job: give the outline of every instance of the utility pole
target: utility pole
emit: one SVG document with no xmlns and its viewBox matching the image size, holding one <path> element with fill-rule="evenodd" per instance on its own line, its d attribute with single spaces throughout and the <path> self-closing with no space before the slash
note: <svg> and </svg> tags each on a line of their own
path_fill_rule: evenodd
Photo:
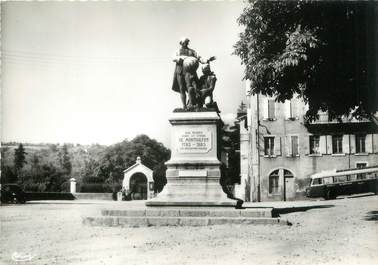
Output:
<svg viewBox="0 0 378 265">
<path fill-rule="evenodd" d="M 260 127 L 259 105 L 259 94 L 256 94 L 257 98 L 256 110 L 257 112 L 257 121 L 256 138 L 257 156 L 257 175 L 258 179 L 257 188 L 257 201 L 260 202 L 261 202 L 261 187 L 260 168 Z"/>
</svg>

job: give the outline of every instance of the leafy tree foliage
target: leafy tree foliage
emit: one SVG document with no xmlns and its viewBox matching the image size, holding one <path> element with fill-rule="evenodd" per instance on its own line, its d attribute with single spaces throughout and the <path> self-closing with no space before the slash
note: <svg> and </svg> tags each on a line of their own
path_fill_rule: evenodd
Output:
<svg viewBox="0 0 378 265">
<path fill-rule="evenodd" d="M 56 192 L 62 191 L 62 185 L 67 182 L 69 178 L 61 168 L 58 168 L 51 164 L 45 164 L 38 166 L 38 169 L 28 170 L 29 171 L 24 170 L 20 175 L 19 184 L 24 187 L 24 189 L 29 191 L 48 192 Z"/>
<path fill-rule="evenodd" d="M 122 142 L 108 147 L 99 162 L 97 177 L 113 183 L 120 183 L 123 178 L 123 171 L 135 163 L 137 157 L 140 156 L 142 160 L 142 163 L 153 170 L 153 175 L 155 183 L 155 188 L 160 192 L 166 183 L 165 172 L 166 168 L 164 164 L 170 157 L 170 151 L 162 144 L 153 139 L 151 139 L 145 135 L 139 135 L 131 141 L 125 140 Z"/>
<path fill-rule="evenodd" d="M 240 132 L 239 125 L 234 123 L 237 121 L 235 120 L 230 123 L 224 125 L 221 131 L 222 139 L 221 144 L 222 150 L 226 156 L 226 161 L 222 161 L 221 172 L 221 179 L 220 181 L 222 185 L 229 185 L 240 182 Z M 239 108 L 239 109 L 243 106 L 243 102 Z"/>
<path fill-rule="evenodd" d="M 242 115 L 245 115 L 247 112 L 247 107 L 246 105 L 242 100 L 237 110 L 237 115 L 238 117 Z"/>
<path fill-rule="evenodd" d="M 14 150 L 14 165 L 16 172 L 17 172 L 23 168 L 24 164 L 26 164 L 27 163 L 26 158 L 26 153 L 24 148 L 22 144 L 19 144 L 18 148 Z"/>
<path fill-rule="evenodd" d="M 68 152 L 68 149 L 67 144 L 64 144 L 62 148 L 61 155 L 61 166 L 64 170 L 67 175 L 70 175 L 72 170 L 72 166 Z"/>
<path fill-rule="evenodd" d="M 26 191 L 69 191 L 69 177 L 74 176 L 80 183 L 83 173 L 87 169 L 83 166 L 89 161 L 98 161 L 101 153 L 105 150 L 105 147 L 100 145 L 80 146 L 75 147 L 71 144 L 65 144 L 63 147 L 58 144 L 32 144 L 26 143 L 22 144 L 25 161 L 21 169 L 16 170 L 15 163 L 15 153 L 19 151 L 19 143 L 2 143 L 1 150 L 1 183 L 14 183 L 18 182 Z M 68 162 L 73 161 L 71 174 L 69 174 L 69 169 Z"/>
<path fill-rule="evenodd" d="M 69 187 L 69 177 L 75 177 L 78 183 L 82 183 L 90 185 L 99 184 L 99 188 L 119 187 L 123 178 L 123 170 L 135 163 L 138 156 L 142 158 L 143 164 L 152 169 L 154 174 L 155 187 L 157 191 L 161 191 L 166 183 L 165 172 L 166 168 L 164 162 L 168 160 L 170 156 L 170 151 L 162 144 L 152 139 L 145 135 L 141 135 L 136 137 L 131 141 L 126 140 L 108 147 L 96 144 L 88 146 L 75 146 L 71 144 L 65 144 L 61 146 L 58 144 L 43 144 L 35 145 L 31 144 L 3 143 L 1 150 L 1 168 L 2 172 L 1 183 L 19 182 L 25 190 L 32 191 L 68 191 Z M 16 161 L 18 164 L 18 170 L 16 170 Z M 16 159 L 16 152 L 19 157 Z"/>
<path fill-rule="evenodd" d="M 2 163 L 1 166 L 1 182 L 2 184 L 9 183 L 16 183 L 17 181 L 17 176 L 15 173 L 14 168 L 13 168 Z"/>
<path fill-rule="evenodd" d="M 245 27 L 234 47 L 234 53 L 240 57 L 242 62 L 246 66 L 245 79 L 251 80 L 251 93 L 260 93 L 271 96 L 275 96 L 277 101 L 282 102 L 296 95 L 300 97 L 310 106 L 306 115 L 309 120 L 317 118 L 318 110 L 327 111 L 332 118 L 352 113 L 356 117 L 367 116 L 378 110 L 377 91 L 378 80 L 375 66 L 377 62 L 377 33 L 378 2 L 370 1 L 250 1 L 238 19 L 238 23 Z"/>
</svg>

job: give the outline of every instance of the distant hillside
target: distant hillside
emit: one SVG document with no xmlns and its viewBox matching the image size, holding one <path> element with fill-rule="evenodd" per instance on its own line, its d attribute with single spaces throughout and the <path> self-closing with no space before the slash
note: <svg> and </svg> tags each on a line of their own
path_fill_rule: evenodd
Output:
<svg viewBox="0 0 378 265">
<path fill-rule="evenodd" d="M 10 142 L 1 144 L 1 183 L 17 182 L 27 190 L 42 191 L 58 191 L 67 190 L 70 178 L 74 177 L 79 184 L 119 185 L 123 177 L 123 170 L 134 164 L 139 155 L 142 159 L 143 163 L 154 171 L 155 187 L 160 191 L 166 182 L 165 175 L 165 163 L 170 157 L 170 150 L 166 148 L 163 144 L 145 135 L 139 135 L 130 141 L 126 139 L 122 142 L 107 146 L 97 144 L 87 145 L 72 144 L 68 143 L 64 144 L 55 144 L 43 143 L 35 144 Z M 21 143 L 25 153 L 21 167 L 14 164 L 15 158 L 15 151 L 19 149 Z"/>
<path fill-rule="evenodd" d="M 91 160 L 99 161 L 102 153 L 108 147 L 106 146 L 97 144 L 87 145 L 75 145 L 70 143 L 66 143 L 69 155 L 72 165 L 72 169 L 71 176 L 80 180 L 86 163 L 87 163 Z M 63 145 L 61 144 L 39 143 L 38 144 L 22 143 L 26 152 L 26 159 L 27 163 L 25 166 L 25 170 L 31 170 L 32 160 L 36 157 L 38 158 L 39 164 L 51 164 L 57 167 L 59 167 L 60 156 Z M 1 143 L 1 165 L 13 167 L 14 165 L 14 150 L 18 147 L 20 143 L 12 142 L 8 143 Z"/>
</svg>

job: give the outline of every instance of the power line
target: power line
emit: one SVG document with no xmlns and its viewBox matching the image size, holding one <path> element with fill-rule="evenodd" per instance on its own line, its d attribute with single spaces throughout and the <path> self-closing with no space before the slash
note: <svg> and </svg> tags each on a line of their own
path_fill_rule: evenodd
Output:
<svg viewBox="0 0 378 265">
<path fill-rule="evenodd" d="M 90 64 L 94 63 L 117 64 L 140 63 L 143 62 L 155 63 L 162 62 L 168 62 L 171 60 L 169 58 L 154 56 L 136 57 L 126 56 L 128 57 L 122 56 L 118 57 L 112 56 L 83 56 L 71 55 L 57 54 L 34 52 L 23 51 L 19 51 L 3 50 L 3 57 L 5 60 L 22 61 L 30 61 L 46 63 L 67 63 Z"/>
</svg>

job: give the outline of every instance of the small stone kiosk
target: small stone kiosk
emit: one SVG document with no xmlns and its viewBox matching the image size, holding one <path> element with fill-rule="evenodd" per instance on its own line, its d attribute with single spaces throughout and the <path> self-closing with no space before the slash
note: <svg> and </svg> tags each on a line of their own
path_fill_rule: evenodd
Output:
<svg viewBox="0 0 378 265">
<path fill-rule="evenodd" d="M 136 163 L 123 171 L 124 173 L 124 178 L 122 184 L 123 189 L 128 193 L 132 187 L 130 185 L 132 181 L 137 182 L 135 185 L 140 185 L 140 187 L 146 195 L 146 199 L 150 199 L 154 197 L 154 188 L 153 171 L 144 165 L 143 165 L 140 157 L 137 157 Z M 139 199 L 143 199 L 145 198 L 141 198 Z"/>
<path fill-rule="evenodd" d="M 172 116 L 169 120 L 172 125 L 171 142 L 171 146 L 172 150 L 171 159 L 166 163 L 167 167 L 166 175 L 167 179 L 167 183 L 162 192 L 155 198 L 146 202 L 146 206 L 235 206 L 237 201 L 227 198 L 219 182 L 221 174 L 220 169 L 221 164 L 218 158 L 219 151 L 218 146 L 218 137 L 221 121 L 217 111 L 207 111 L 189 112 L 174 112 Z"/>
</svg>

